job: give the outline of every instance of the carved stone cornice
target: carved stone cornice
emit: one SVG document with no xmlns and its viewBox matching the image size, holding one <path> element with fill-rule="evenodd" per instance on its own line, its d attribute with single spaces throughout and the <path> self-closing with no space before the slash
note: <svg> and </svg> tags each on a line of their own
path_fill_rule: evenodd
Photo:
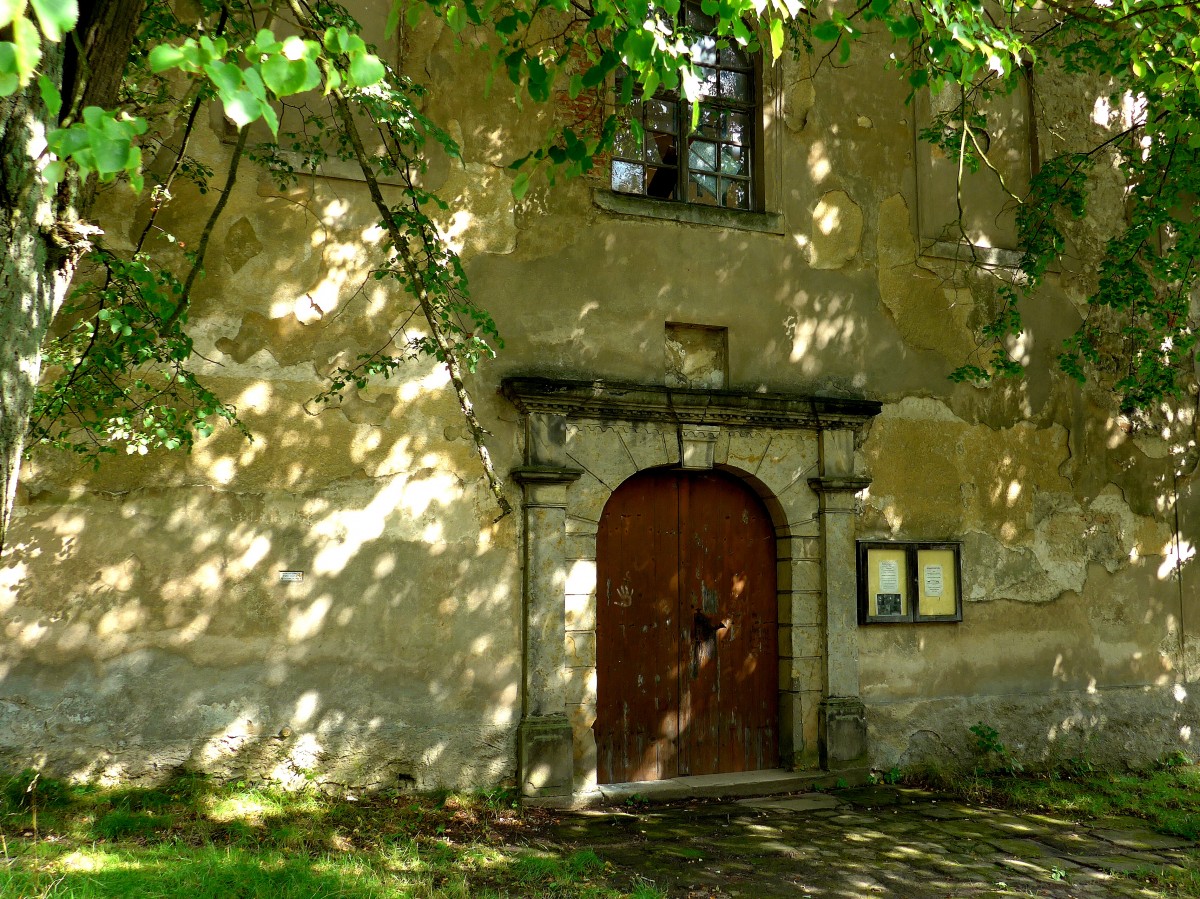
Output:
<svg viewBox="0 0 1200 899">
<path fill-rule="evenodd" d="M 719 425 L 727 427 L 818 430 L 844 428 L 857 429 L 880 412 L 883 404 L 878 401 L 854 398 L 812 396 L 746 391 L 690 389 L 599 380 L 566 380 L 536 377 L 510 377 L 502 381 L 502 393 L 523 413 L 612 421 L 647 421 L 694 425 Z"/>
</svg>

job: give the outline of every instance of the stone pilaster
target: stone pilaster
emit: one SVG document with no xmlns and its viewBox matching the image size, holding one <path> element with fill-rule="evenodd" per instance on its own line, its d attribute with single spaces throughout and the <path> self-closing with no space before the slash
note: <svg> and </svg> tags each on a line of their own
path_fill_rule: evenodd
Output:
<svg viewBox="0 0 1200 899">
<path fill-rule="evenodd" d="M 855 533 L 856 494 L 870 485 L 870 479 L 853 474 L 853 432 L 846 430 L 822 431 L 820 443 L 821 477 L 809 479 L 810 487 L 818 494 L 825 602 L 826 687 L 819 714 L 819 741 L 821 766 L 829 770 L 865 765 L 868 757 L 865 712 L 860 696 L 857 631 L 858 626 Z"/>
<path fill-rule="evenodd" d="M 566 586 L 565 535 L 567 489 L 582 473 L 576 469 L 529 465 L 512 472 L 513 478 L 523 486 L 524 562 L 523 595 L 523 666 L 522 719 L 518 729 L 518 778 L 523 796 L 541 799 L 571 796 L 573 771 L 572 730 L 566 713 L 565 652 L 565 590 Z"/>
</svg>

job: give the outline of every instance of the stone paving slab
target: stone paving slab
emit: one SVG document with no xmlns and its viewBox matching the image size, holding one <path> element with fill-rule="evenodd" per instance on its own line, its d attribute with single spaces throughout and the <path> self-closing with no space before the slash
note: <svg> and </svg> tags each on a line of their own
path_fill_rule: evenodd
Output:
<svg viewBox="0 0 1200 899">
<path fill-rule="evenodd" d="M 553 839 L 591 849 L 631 877 L 649 882 L 670 897 L 732 899 L 895 897 L 899 899 L 983 899 L 987 897 L 1036 896 L 1052 899 L 1150 898 L 1163 896 L 1126 875 L 1175 866 L 1200 867 L 1200 848 L 1190 842 L 1152 832 L 1133 819 L 1081 823 L 1060 815 L 1022 814 L 974 806 L 923 791 L 896 787 L 876 787 L 778 797 L 696 801 L 665 806 L 565 814 L 550 829 Z"/>
</svg>

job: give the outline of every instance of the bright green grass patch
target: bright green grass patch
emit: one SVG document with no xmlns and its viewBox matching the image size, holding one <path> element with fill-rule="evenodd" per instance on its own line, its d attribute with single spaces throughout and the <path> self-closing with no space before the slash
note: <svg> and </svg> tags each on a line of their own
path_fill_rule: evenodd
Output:
<svg viewBox="0 0 1200 899">
<path fill-rule="evenodd" d="M 278 899 L 406 897 L 448 899 L 504 896 L 609 899 L 628 895 L 648 899 L 661 895 L 629 881 L 588 850 L 553 849 L 536 853 L 514 847 L 537 822 L 514 804 L 510 794 L 373 797 L 357 801 L 330 798 L 314 791 L 289 793 L 261 786 L 219 786 L 192 775 L 158 788 L 108 790 L 49 781 L 27 772 L 0 782 L 0 898 L 107 899 L 114 896 L 153 899 Z"/>
<path fill-rule="evenodd" d="M 1152 828 L 1162 833 L 1194 840 L 1200 839 L 1200 765 L 1172 765 L 1142 772 L 1115 774 L 1093 772 L 1076 778 L 1056 773 L 1040 775 L 985 775 L 951 779 L 937 778 L 932 785 L 955 792 L 974 800 L 1008 807 L 1056 812 L 1089 818 L 1134 817 L 1142 819 Z"/>
</svg>

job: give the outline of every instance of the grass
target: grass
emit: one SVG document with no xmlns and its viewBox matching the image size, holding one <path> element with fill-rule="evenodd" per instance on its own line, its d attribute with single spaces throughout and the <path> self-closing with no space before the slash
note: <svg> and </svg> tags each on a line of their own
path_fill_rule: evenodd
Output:
<svg viewBox="0 0 1200 899">
<path fill-rule="evenodd" d="M 1177 764 L 1145 771 L 1114 774 L 1094 771 L 1073 775 L 1067 773 L 971 775 L 963 777 L 929 776 L 916 778 L 922 783 L 967 799 L 1007 808 L 1061 813 L 1087 818 L 1139 818 L 1154 831 L 1191 840 L 1200 840 L 1200 766 Z"/>
<path fill-rule="evenodd" d="M 493 897 L 560 897 L 653 899 L 661 894 L 626 880 L 591 851 L 522 846 L 536 833 L 537 813 L 517 809 L 510 794 L 374 797 L 357 800 L 329 798 L 315 792 L 289 793 L 261 786 L 216 785 L 191 775 L 159 788 L 108 790 L 47 780 L 28 772 L 0 782 L 0 897 L 92 899 L 112 897 L 222 899 L 338 897 L 342 899 Z"/>
</svg>

